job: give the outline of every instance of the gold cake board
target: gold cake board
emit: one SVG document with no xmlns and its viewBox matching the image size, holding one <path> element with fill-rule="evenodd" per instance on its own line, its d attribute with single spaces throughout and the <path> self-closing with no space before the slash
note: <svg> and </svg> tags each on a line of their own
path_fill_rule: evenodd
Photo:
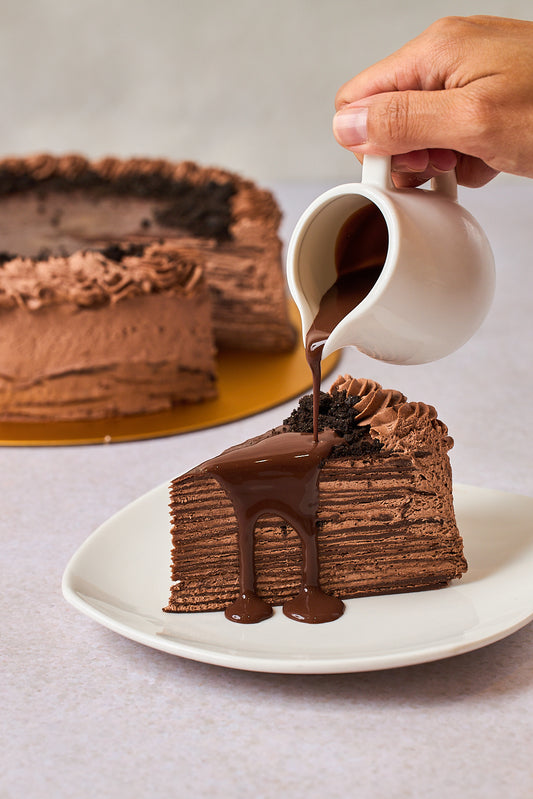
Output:
<svg viewBox="0 0 533 799">
<path fill-rule="evenodd" d="M 217 399 L 199 404 L 182 405 L 172 410 L 159 413 L 85 421 L 45 422 L 0 422 L 0 446 L 55 446 L 110 443 L 164 437 L 206 428 L 234 421 L 266 410 L 307 392 L 313 385 L 303 346 L 299 344 L 292 352 L 277 354 L 237 351 L 220 352 L 217 359 L 219 395 Z M 323 361 L 323 376 L 329 374 L 338 363 L 339 354 L 335 353 Z"/>
</svg>

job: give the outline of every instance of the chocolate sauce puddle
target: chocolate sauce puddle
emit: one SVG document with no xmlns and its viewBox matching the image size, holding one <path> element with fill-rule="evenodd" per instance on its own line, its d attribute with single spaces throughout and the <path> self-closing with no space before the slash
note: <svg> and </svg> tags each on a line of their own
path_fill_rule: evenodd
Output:
<svg viewBox="0 0 533 799">
<path fill-rule="evenodd" d="M 361 302 L 369 293 L 378 279 L 386 259 L 388 247 L 388 231 L 386 223 L 380 211 L 372 203 L 358 210 L 347 219 L 340 231 L 336 242 L 335 259 L 337 278 L 335 282 L 321 299 L 318 311 L 307 333 L 305 342 L 306 356 L 313 378 L 313 440 L 318 441 L 318 420 L 320 393 L 322 353 L 328 337 L 341 320 Z"/>
<path fill-rule="evenodd" d="M 294 620 L 310 623 L 330 622 L 341 616 L 344 611 L 344 604 L 340 599 L 325 594 L 320 587 L 316 523 L 319 494 L 318 483 L 321 463 L 329 454 L 334 445 L 342 440 L 333 430 L 326 430 L 316 442 L 311 434 L 287 432 L 273 434 L 243 447 L 236 447 L 203 464 L 202 469 L 215 477 L 232 502 L 238 524 L 239 564 L 239 598 L 224 611 L 227 619 L 242 623 L 255 623 L 270 617 L 273 609 L 257 595 L 254 562 L 254 531 L 256 522 L 262 515 L 273 514 L 282 518 L 292 526 L 300 537 L 302 548 L 302 586 L 298 595 L 284 604 L 283 613 Z"/>
</svg>

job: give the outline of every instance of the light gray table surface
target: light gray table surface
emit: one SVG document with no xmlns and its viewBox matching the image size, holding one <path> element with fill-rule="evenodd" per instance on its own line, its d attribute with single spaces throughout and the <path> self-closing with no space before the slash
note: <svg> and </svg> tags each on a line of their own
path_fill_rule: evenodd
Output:
<svg viewBox="0 0 533 799">
<path fill-rule="evenodd" d="M 72 554 L 98 525 L 136 498 L 179 473 L 193 455 L 198 462 L 278 423 L 293 403 L 231 424 L 181 436 L 103 446 L 0 448 L 1 507 L 0 526 L 0 592 L 2 606 L 0 704 L 0 799 L 57 799 L 173 797 L 360 797 L 364 799 L 467 797 L 524 799 L 533 795 L 532 737 L 533 729 L 533 624 L 486 648 L 439 661 L 385 671 L 332 675 L 277 675 L 233 670 L 182 659 L 122 638 L 78 612 L 61 598 L 61 575 Z M 462 350 L 438 363 L 417 367 L 398 367 L 377 363 L 353 350 L 344 353 L 338 371 L 376 379 L 387 387 L 400 388 L 409 398 L 435 404 L 456 442 L 451 457 L 456 482 L 533 496 L 532 436 L 533 182 L 499 179 L 483 189 L 462 191 L 459 197 L 485 227 L 496 256 L 498 281 L 495 303 L 480 331 Z M 303 207 L 326 185 L 293 184 L 274 187 L 285 214 L 282 231 L 285 240 Z"/>
</svg>

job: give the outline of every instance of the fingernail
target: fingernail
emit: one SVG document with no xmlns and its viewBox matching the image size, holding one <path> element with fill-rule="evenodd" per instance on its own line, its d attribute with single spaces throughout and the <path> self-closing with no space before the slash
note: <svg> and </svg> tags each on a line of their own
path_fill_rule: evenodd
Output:
<svg viewBox="0 0 533 799">
<path fill-rule="evenodd" d="M 339 143 L 344 146 L 355 146 L 363 144 L 367 141 L 367 126 L 368 108 L 364 107 L 359 107 L 355 108 L 346 108 L 336 113 L 333 120 L 333 128 L 334 134 Z"/>
</svg>

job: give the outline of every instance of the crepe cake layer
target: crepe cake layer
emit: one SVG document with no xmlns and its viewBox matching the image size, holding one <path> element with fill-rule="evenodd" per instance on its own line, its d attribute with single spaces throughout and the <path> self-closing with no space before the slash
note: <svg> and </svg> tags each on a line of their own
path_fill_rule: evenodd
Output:
<svg viewBox="0 0 533 799">
<path fill-rule="evenodd" d="M 453 506 L 450 465 L 447 453 L 453 442 L 433 408 L 423 403 L 408 403 L 398 391 L 384 391 L 377 383 L 345 377 L 338 378 L 331 390 L 333 395 L 360 398 L 354 406 L 353 415 L 362 432 L 355 446 L 335 448 L 320 469 L 317 531 L 321 589 L 341 598 L 441 587 L 467 570 L 462 541 L 456 525 Z M 215 479 L 198 467 L 173 481 L 170 489 L 172 529 L 172 584 L 168 611 L 223 610 L 239 594 L 237 528 L 232 504 Z M 281 604 L 298 593 L 301 585 L 302 565 L 301 543 L 294 530 L 281 519 L 267 515 L 258 520 L 255 533 L 255 566 L 258 595 L 271 604 Z M 300 420 L 289 419 L 283 427 L 265 434 L 276 435 L 280 430 L 296 429 L 302 432 Z M 310 403 L 303 427 L 310 425 Z"/>
<path fill-rule="evenodd" d="M 4 263 L 0 284 L 12 301 L 0 308 L 0 419 L 15 421 L 87 419 L 167 410 L 178 402 L 195 402 L 216 397 L 216 365 L 211 322 L 211 299 L 204 277 L 202 254 L 188 250 L 185 254 L 168 242 L 164 244 L 113 246 L 101 251 L 76 252 L 68 258 L 52 257 L 42 261 L 20 258 Z"/>
<path fill-rule="evenodd" d="M 77 252 L 108 247 L 112 243 L 149 243 L 166 241 L 201 254 L 213 303 L 213 324 L 218 347 L 278 351 L 292 348 L 296 336 L 288 318 L 284 278 L 281 265 L 281 242 L 278 235 L 280 213 L 272 195 L 237 175 L 220 169 L 204 168 L 190 162 L 173 163 L 163 160 L 136 158 L 124 160 L 107 158 L 92 162 L 78 155 L 56 156 L 43 154 L 25 158 L 11 158 L 0 161 L 0 251 L 4 262 L 16 256 L 38 261 L 50 256 L 68 257 Z M 2 288 L 0 267 L 0 312 L 12 301 Z M 25 305 L 25 296 L 18 296 L 17 301 Z"/>
</svg>

